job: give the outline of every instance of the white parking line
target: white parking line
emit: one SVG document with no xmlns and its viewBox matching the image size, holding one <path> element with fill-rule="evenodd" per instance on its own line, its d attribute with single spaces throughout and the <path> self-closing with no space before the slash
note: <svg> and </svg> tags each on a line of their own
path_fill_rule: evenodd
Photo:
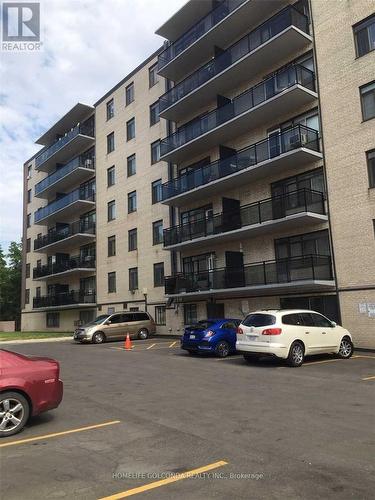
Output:
<svg viewBox="0 0 375 500">
<path fill-rule="evenodd" d="M 147 350 L 148 350 L 155 346 L 156 345 L 158 344 L 155 343 L 151 344 L 148 348 L 147 346 Z"/>
</svg>

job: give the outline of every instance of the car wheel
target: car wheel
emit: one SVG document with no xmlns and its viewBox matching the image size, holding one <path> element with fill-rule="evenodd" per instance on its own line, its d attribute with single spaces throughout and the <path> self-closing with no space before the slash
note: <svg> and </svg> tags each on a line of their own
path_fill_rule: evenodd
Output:
<svg viewBox="0 0 375 500">
<path fill-rule="evenodd" d="M 246 362 L 250 363 L 257 362 L 259 360 L 259 356 L 254 354 L 243 354 L 243 357 Z"/>
<path fill-rule="evenodd" d="M 7 392 L 0 394 L 0 437 L 10 436 L 22 430 L 28 419 L 30 412 L 29 403 L 23 395 L 15 392 Z"/>
<path fill-rule="evenodd" d="M 353 344 L 350 339 L 351 338 L 345 337 L 341 340 L 338 356 L 343 359 L 348 359 L 352 356 L 354 349 L 354 348 Z"/>
<path fill-rule="evenodd" d="M 92 342 L 96 344 L 100 344 L 105 342 L 105 336 L 103 332 L 97 332 L 93 335 L 92 340 Z"/>
<path fill-rule="evenodd" d="M 215 354 L 219 357 L 223 358 L 228 356 L 230 351 L 230 347 L 227 341 L 221 341 L 216 345 L 215 350 Z"/>
<path fill-rule="evenodd" d="M 146 340 L 149 336 L 149 333 L 147 329 L 143 328 L 138 332 L 138 339 L 142 340 Z"/>
<path fill-rule="evenodd" d="M 293 342 L 290 348 L 289 353 L 287 360 L 288 365 L 292 367 L 298 367 L 302 365 L 304 361 L 304 347 L 302 343 L 298 341 L 294 341 L 296 342 Z"/>
</svg>

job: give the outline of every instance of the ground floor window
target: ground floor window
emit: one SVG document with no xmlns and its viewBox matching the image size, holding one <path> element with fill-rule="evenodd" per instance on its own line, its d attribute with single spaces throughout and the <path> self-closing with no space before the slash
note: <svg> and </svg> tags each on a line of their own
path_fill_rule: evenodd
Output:
<svg viewBox="0 0 375 500">
<path fill-rule="evenodd" d="M 83 325 L 84 325 L 94 320 L 95 318 L 95 311 L 93 310 L 88 310 L 86 311 L 80 311 L 79 315 L 80 317 L 80 324 Z"/>
<path fill-rule="evenodd" d="M 57 312 L 46 313 L 46 326 L 50 328 L 53 327 L 59 327 L 59 313 Z"/>
<path fill-rule="evenodd" d="M 318 312 L 322 314 L 332 321 L 339 322 L 339 313 L 338 300 L 336 295 L 325 295 L 321 296 L 292 297 L 280 298 L 280 307 L 283 309 L 310 309 Z"/>
<path fill-rule="evenodd" d="M 197 322 L 197 305 L 195 304 L 185 304 L 184 307 L 184 323 L 185 325 L 189 325 Z"/>
<path fill-rule="evenodd" d="M 166 307 L 164 306 L 155 306 L 155 324 L 161 326 L 166 325 Z"/>
</svg>

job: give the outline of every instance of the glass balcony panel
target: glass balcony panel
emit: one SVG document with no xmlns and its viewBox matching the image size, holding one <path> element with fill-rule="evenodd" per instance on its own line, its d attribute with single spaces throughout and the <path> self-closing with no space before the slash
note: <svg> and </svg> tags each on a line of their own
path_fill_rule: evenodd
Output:
<svg viewBox="0 0 375 500">
<path fill-rule="evenodd" d="M 45 207 L 40 208 L 35 212 L 34 217 L 35 222 L 38 222 L 48 216 L 62 209 L 76 201 L 80 200 L 95 201 L 95 189 L 84 189 L 78 188 L 70 193 L 50 203 Z"/>
</svg>

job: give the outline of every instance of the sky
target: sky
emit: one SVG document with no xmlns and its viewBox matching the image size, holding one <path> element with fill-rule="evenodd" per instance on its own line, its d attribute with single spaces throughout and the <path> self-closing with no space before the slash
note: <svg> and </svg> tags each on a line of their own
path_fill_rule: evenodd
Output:
<svg viewBox="0 0 375 500">
<path fill-rule="evenodd" d="M 22 199 L 23 165 L 40 147 L 33 142 L 77 102 L 93 104 L 162 44 L 164 40 L 153 32 L 187 1 L 184 0 L 41 0 L 41 37 L 43 44 L 41 51 L 17 53 L 0 51 L 0 244 L 5 250 L 11 241 L 20 241 L 22 234 Z"/>
</svg>

